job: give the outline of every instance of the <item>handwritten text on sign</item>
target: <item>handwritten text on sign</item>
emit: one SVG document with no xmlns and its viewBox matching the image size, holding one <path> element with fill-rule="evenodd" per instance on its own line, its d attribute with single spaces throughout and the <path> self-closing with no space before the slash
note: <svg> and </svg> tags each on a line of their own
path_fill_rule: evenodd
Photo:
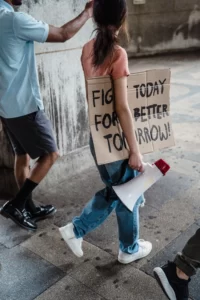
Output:
<svg viewBox="0 0 200 300">
<path fill-rule="evenodd" d="M 135 74 L 131 74 L 128 78 L 128 99 L 131 112 L 134 120 L 136 136 L 142 153 L 147 153 L 174 145 L 174 140 L 171 126 L 170 109 L 170 70 L 152 70 Z M 114 95 L 110 78 L 108 77 L 101 77 L 87 80 L 88 100 L 90 125 L 95 147 L 98 163 L 103 164 L 127 158 L 128 156 L 128 146 L 117 116 L 114 110 Z"/>
</svg>

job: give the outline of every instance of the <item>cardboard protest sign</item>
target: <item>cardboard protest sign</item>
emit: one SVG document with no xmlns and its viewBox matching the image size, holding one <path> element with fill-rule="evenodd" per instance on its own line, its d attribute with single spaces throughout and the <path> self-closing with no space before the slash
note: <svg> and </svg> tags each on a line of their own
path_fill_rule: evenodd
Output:
<svg viewBox="0 0 200 300">
<path fill-rule="evenodd" d="M 151 152 L 168 147 L 174 146 L 174 139 L 171 122 L 170 111 L 170 80 L 171 74 L 170 69 L 158 69 L 132 74 L 128 78 L 128 99 L 129 105 L 134 121 L 136 137 L 140 147 L 141 153 L 145 154 Z M 114 92 L 112 86 L 112 82 L 109 76 L 94 78 L 87 80 L 87 90 L 90 126 L 95 148 L 98 164 L 104 164 L 127 158 L 128 158 L 128 146 L 125 137 L 114 109 Z"/>
</svg>

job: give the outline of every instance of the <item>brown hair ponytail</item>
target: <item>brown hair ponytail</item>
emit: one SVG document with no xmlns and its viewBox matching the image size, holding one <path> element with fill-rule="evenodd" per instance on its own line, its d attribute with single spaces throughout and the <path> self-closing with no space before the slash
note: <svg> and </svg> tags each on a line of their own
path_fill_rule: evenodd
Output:
<svg viewBox="0 0 200 300">
<path fill-rule="evenodd" d="M 114 48 L 117 43 L 117 38 L 115 32 L 109 27 L 102 27 L 100 28 L 96 29 L 97 33 L 94 45 L 94 52 L 93 63 L 96 67 L 100 65 L 104 62 L 105 58 L 113 53 Z"/>
</svg>

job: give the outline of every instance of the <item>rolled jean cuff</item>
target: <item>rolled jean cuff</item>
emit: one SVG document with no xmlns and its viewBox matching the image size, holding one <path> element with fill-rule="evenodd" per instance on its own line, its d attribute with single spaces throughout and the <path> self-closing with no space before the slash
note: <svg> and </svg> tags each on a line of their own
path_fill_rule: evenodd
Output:
<svg viewBox="0 0 200 300">
<path fill-rule="evenodd" d="M 178 253 L 174 261 L 174 262 L 179 269 L 183 272 L 189 277 L 190 277 L 196 274 L 196 268 L 188 261 L 186 259 L 183 254 L 179 253 Z"/>
<path fill-rule="evenodd" d="M 84 230 L 78 230 L 76 226 L 76 223 L 77 217 L 74 217 L 72 221 L 72 223 L 74 227 L 73 231 L 74 231 L 75 236 L 78 240 L 78 238 L 83 238 L 84 234 L 85 235 L 83 231 Z"/>
</svg>

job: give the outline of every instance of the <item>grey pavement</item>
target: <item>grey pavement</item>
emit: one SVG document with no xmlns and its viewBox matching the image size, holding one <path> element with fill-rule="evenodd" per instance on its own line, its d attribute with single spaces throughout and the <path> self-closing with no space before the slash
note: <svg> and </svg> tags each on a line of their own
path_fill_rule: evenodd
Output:
<svg viewBox="0 0 200 300">
<path fill-rule="evenodd" d="M 154 267 L 173 259 L 176 253 L 181 250 L 188 239 L 200 225 L 200 139 L 199 125 L 200 119 L 200 55 L 196 53 L 184 53 L 186 54 L 134 59 L 130 61 L 131 72 L 155 68 L 171 67 L 172 71 L 171 108 L 176 143 L 175 147 L 146 156 L 145 161 L 153 161 L 161 157 L 171 164 L 171 170 L 168 175 L 153 186 L 146 194 L 146 206 L 140 210 L 140 237 L 153 242 L 153 249 L 149 257 L 126 266 L 117 263 L 118 244 L 116 219 L 114 214 L 99 228 L 86 237 L 84 243 L 84 257 L 80 259 L 74 257 L 60 237 L 58 227 L 70 222 L 72 217 L 80 213 L 84 205 L 98 189 L 103 187 L 95 166 L 71 178 L 63 178 L 58 186 L 35 196 L 36 202 L 44 204 L 51 203 L 57 206 L 58 211 L 53 218 L 41 222 L 37 233 L 31 234 L 15 226 L 10 220 L 0 217 L 0 260 L 1 264 L 0 277 L 0 300 L 69 300 L 73 299 L 80 300 L 110 300 L 114 299 L 125 300 L 167 300 L 153 277 L 152 271 Z M 191 299 L 200 300 L 200 274 L 193 278 L 190 287 Z M 1 199 L 0 204 L 5 203 Z"/>
</svg>

